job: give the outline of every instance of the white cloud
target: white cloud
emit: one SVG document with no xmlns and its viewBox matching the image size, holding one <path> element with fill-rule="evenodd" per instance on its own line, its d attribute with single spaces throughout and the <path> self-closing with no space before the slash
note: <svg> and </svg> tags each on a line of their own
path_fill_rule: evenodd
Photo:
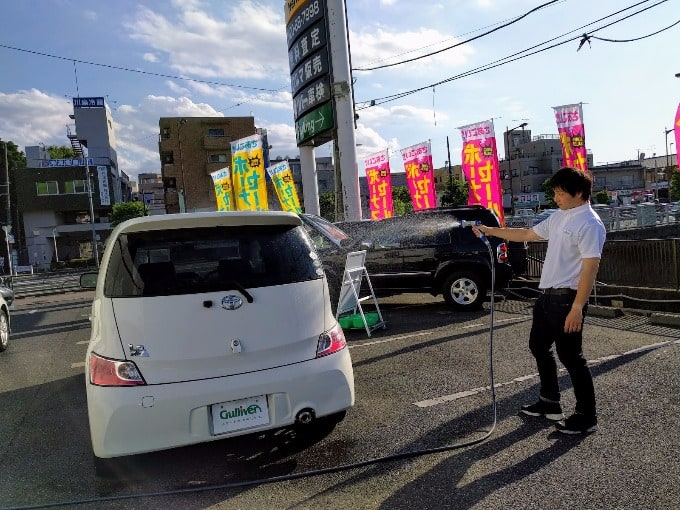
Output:
<svg viewBox="0 0 680 510">
<path fill-rule="evenodd" d="M 196 77 L 236 81 L 249 78 L 280 80 L 287 79 L 289 74 L 283 15 L 283 9 L 278 10 L 248 1 L 236 5 L 224 4 L 225 8 L 221 17 L 200 10 L 200 2 L 176 2 L 179 12 L 176 19 L 170 19 L 146 7 L 139 8 L 134 19 L 126 24 L 130 38 L 146 44 L 156 52 L 166 54 L 169 65 L 179 73 Z"/>
<path fill-rule="evenodd" d="M 155 63 L 159 61 L 158 57 L 153 53 L 148 52 L 143 54 L 143 59 L 148 62 Z"/>
<path fill-rule="evenodd" d="M 36 89 L 31 89 L 8 93 L 0 93 L 0 130 L 3 134 L 4 139 L 14 141 L 23 152 L 25 146 L 37 145 L 42 142 L 46 145 L 63 145 L 68 143 L 65 125 L 74 123 L 67 116 L 73 112 L 71 99 L 48 94 Z"/>
</svg>

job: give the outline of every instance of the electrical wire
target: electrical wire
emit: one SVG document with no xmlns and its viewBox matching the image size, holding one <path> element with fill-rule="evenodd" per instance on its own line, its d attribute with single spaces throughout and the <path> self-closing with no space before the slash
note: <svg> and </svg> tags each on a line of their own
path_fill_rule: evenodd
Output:
<svg viewBox="0 0 680 510">
<path fill-rule="evenodd" d="M 351 71 L 371 71 L 399 65 L 411 62 L 441 53 L 481 38 L 517 22 L 537 11 L 552 4 L 556 4 L 558 0 L 553 0 L 536 7 L 509 22 L 476 36 L 439 50 L 434 51 L 424 55 L 394 63 L 367 68 L 355 68 Z"/>
<path fill-rule="evenodd" d="M 206 84 L 211 85 L 224 86 L 252 90 L 271 92 L 278 92 L 279 90 L 256 87 L 212 81 L 198 79 L 152 72 L 141 70 L 82 60 L 25 49 L 2 44 L 0 44 L 0 48 L 3 48 L 12 50 L 61 60 L 65 60 L 77 63 L 95 66 L 147 75 Z"/>
<path fill-rule="evenodd" d="M 679 24 L 680 24 L 680 19 L 674 23 L 664 28 L 652 33 L 639 37 L 631 39 L 613 39 L 603 38 L 595 36 L 590 36 L 584 33 L 584 37 L 586 37 L 589 39 L 594 39 L 607 42 L 622 43 L 632 42 L 641 40 L 646 38 L 651 37 L 665 31 Z"/>
<path fill-rule="evenodd" d="M 482 72 L 488 70 L 528 57 L 583 38 L 583 34 L 531 52 L 534 49 L 578 31 L 639 6 L 651 0 L 644 0 L 565 33 L 515 53 L 492 62 L 464 72 L 434 83 L 403 92 L 357 103 L 364 106 L 357 106 L 357 110 L 361 110 L 396 100 L 433 87 Z M 655 7 L 669 0 L 661 0 L 656 3 L 647 7 L 597 28 L 589 33 L 593 33 L 611 26 Z"/>
</svg>

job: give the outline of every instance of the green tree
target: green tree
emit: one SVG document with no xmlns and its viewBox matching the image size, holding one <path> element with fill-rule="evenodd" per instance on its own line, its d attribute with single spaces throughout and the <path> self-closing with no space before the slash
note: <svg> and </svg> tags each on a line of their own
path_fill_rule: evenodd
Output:
<svg viewBox="0 0 680 510">
<path fill-rule="evenodd" d="M 392 189 L 392 194 L 394 213 L 395 216 L 402 216 L 408 213 L 413 212 L 413 208 L 411 196 L 407 186 L 397 186 Z"/>
<path fill-rule="evenodd" d="M 335 221 L 335 196 L 334 192 L 326 192 L 319 195 L 320 216 L 332 222 Z"/>
<path fill-rule="evenodd" d="M 112 205 L 112 212 L 110 217 L 111 223 L 111 227 L 114 227 L 120 223 L 129 219 L 148 215 L 148 207 L 141 202 L 134 201 L 130 202 L 124 202 Z"/>
<path fill-rule="evenodd" d="M 670 187 L 670 197 L 671 201 L 676 201 L 680 200 L 680 173 L 677 168 L 672 169 Z"/>
<path fill-rule="evenodd" d="M 605 189 L 598 191 L 595 196 L 596 203 L 601 204 L 609 204 L 611 201 L 610 195 L 606 189 Z"/>
<path fill-rule="evenodd" d="M 72 147 L 66 146 L 59 146 L 51 145 L 46 148 L 50 158 L 53 159 L 71 159 L 76 157 L 75 153 Z"/>
<path fill-rule="evenodd" d="M 550 177 L 543 182 L 541 186 L 544 193 L 544 198 L 549 208 L 557 208 L 557 204 L 554 200 L 554 189 L 548 185 Z"/>
<path fill-rule="evenodd" d="M 468 204 L 469 188 L 467 182 L 461 180 L 457 178 L 453 178 L 451 179 L 447 179 L 445 188 L 441 198 L 441 205 L 444 207 L 449 207 Z"/>
</svg>

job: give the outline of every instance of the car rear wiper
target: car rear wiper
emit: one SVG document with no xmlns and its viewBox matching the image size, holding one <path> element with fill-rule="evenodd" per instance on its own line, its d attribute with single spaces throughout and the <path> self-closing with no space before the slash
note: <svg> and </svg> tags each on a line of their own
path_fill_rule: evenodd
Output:
<svg viewBox="0 0 680 510">
<path fill-rule="evenodd" d="M 247 291 L 245 287 L 238 282 L 234 280 L 229 280 L 225 282 L 225 288 L 222 290 L 237 290 L 243 294 L 247 298 L 248 303 L 252 303 L 254 300 L 251 294 Z"/>
</svg>

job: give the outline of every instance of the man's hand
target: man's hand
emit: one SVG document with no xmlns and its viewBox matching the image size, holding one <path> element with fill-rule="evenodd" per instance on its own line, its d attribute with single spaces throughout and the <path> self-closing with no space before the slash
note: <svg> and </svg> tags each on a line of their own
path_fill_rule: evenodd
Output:
<svg viewBox="0 0 680 510">
<path fill-rule="evenodd" d="M 477 225 L 472 227 L 472 229 L 475 235 L 479 238 L 481 238 L 483 234 L 484 235 L 488 236 L 494 234 L 491 234 L 491 230 L 493 230 L 493 227 L 489 227 L 484 225 Z"/>
<path fill-rule="evenodd" d="M 583 322 L 583 318 L 582 309 L 580 306 L 573 305 L 565 320 L 564 329 L 564 333 L 575 333 L 581 331 Z"/>
</svg>

